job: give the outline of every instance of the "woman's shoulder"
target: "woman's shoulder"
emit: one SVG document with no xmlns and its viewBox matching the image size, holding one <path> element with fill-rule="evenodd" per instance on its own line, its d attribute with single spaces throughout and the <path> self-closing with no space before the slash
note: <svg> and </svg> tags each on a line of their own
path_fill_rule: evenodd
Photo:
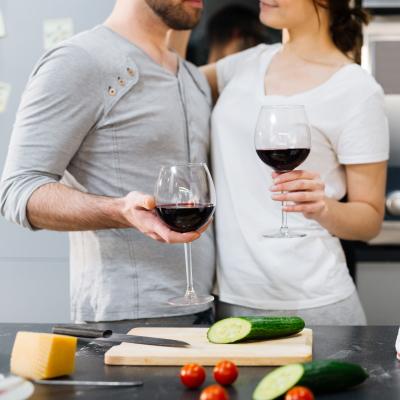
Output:
<svg viewBox="0 0 400 400">
<path fill-rule="evenodd" d="M 368 98 L 374 95 L 380 96 L 383 95 L 383 90 L 381 86 L 372 75 L 372 74 L 365 69 L 361 66 L 357 64 L 350 64 L 343 68 L 345 73 L 341 77 L 346 83 L 347 91 L 351 91 L 354 95 L 360 98 Z"/>
</svg>

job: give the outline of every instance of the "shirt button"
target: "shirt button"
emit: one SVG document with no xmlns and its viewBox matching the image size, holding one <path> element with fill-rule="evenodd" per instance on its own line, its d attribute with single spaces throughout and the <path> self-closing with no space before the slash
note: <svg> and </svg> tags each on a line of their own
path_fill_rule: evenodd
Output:
<svg viewBox="0 0 400 400">
<path fill-rule="evenodd" d="M 135 75 L 135 70 L 129 67 L 128 66 L 127 71 L 128 73 L 131 77 Z"/>
<path fill-rule="evenodd" d="M 109 87 L 108 92 L 110 96 L 115 96 L 117 92 L 116 91 L 113 87 Z"/>
<path fill-rule="evenodd" d="M 120 77 L 118 77 L 118 82 L 120 86 L 124 87 L 126 83 L 125 80 Z"/>
</svg>

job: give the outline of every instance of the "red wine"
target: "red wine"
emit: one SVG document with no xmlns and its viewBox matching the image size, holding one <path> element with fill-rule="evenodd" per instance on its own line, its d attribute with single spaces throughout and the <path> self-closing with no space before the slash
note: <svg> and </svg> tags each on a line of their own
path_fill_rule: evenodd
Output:
<svg viewBox="0 0 400 400">
<path fill-rule="evenodd" d="M 258 155 L 263 162 L 273 168 L 275 171 L 282 172 L 290 171 L 294 169 L 304 162 L 310 153 L 310 149 L 306 148 L 295 148 L 291 149 L 260 149 L 256 150 Z"/>
<path fill-rule="evenodd" d="M 159 217 L 174 231 L 181 233 L 196 231 L 207 223 L 214 212 L 215 206 L 210 204 L 184 204 L 169 204 L 157 206 L 156 210 Z"/>
</svg>

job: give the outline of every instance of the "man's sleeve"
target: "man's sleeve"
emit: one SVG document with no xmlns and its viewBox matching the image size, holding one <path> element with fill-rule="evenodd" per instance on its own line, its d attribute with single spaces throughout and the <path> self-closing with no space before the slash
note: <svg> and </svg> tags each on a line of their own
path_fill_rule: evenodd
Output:
<svg viewBox="0 0 400 400">
<path fill-rule="evenodd" d="M 8 220 L 33 230 L 26 216 L 26 206 L 33 192 L 43 185 L 60 181 L 67 167 L 87 135 L 95 126 L 100 117 L 104 102 L 100 74 L 95 62 L 85 50 L 73 45 L 67 45 L 58 48 L 45 55 L 35 68 L 23 95 L 12 134 L 7 158 L 0 185 L 0 212 Z"/>
</svg>

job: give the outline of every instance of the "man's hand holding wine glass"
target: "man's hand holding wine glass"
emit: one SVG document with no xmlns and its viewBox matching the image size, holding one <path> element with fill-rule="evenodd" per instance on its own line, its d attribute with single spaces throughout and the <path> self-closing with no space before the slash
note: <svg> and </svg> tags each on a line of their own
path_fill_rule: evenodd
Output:
<svg viewBox="0 0 400 400">
<path fill-rule="evenodd" d="M 292 213 L 295 212 L 303 213 L 306 218 L 318 220 L 327 212 L 327 199 L 325 195 L 325 185 L 318 173 L 302 170 L 295 170 L 286 173 L 280 174 L 273 171 L 272 176 L 274 183 L 270 189 L 272 193 L 272 199 L 281 202 L 289 202 L 283 207 L 283 211 Z"/>
<path fill-rule="evenodd" d="M 203 231 L 207 229 L 208 225 L 195 232 L 182 233 L 176 232 L 168 228 L 155 213 L 156 203 L 155 199 L 153 196 L 137 192 L 131 192 L 124 198 L 123 213 L 124 217 L 128 223 L 144 234 L 155 240 L 165 243 L 186 243 L 194 241 L 198 239 Z"/>
</svg>

